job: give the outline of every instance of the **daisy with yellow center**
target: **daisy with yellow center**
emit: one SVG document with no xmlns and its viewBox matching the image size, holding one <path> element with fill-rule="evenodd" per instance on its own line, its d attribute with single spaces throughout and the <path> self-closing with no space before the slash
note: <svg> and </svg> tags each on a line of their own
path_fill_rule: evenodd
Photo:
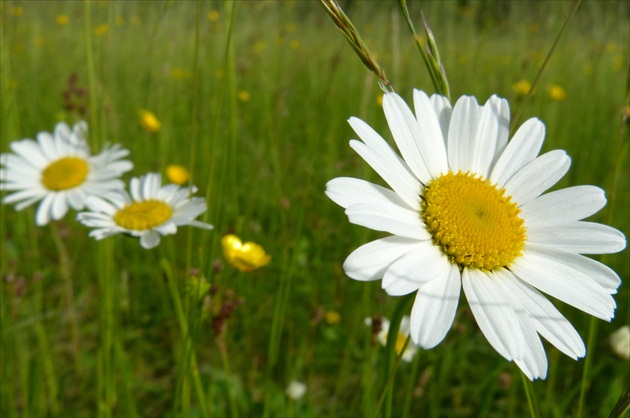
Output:
<svg viewBox="0 0 630 418">
<path fill-rule="evenodd" d="M 182 188 L 173 184 L 162 186 L 160 174 L 151 173 L 138 178 L 132 178 L 130 182 L 130 195 L 125 191 L 118 191 L 110 194 L 103 198 L 99 197 L 88 197 L 86 204 L 90 211 L 78 213 L 77 219 L 86 226 L 95 228 L 89 235 L 98 240 L 121 233 L 126 233 L 132 236 L 139 237 L 141 246 L 147 250 L 159 245 L 162 235 L 176 234 L 178 226 L 189 225 L 209 230 L 214 228 L 209 224 L 194 219 L 206 211 L 207 206 L 204 198 L 189 196 L 197 191 L 195 187 L 189 188 Z"/>
<path fill-rule="evenodd" d="M 393 235 L 360 246 L 344 262 L 344 271 L 353 279 L 366 281 L 382 279 L 382 286 L 389 295 L 416 294 L 410 318 L 410 331 L 413 342 L 428 350 L 441 342 L 453 323 L 462 287 L 480 329 L 494 349 L 506 359 L 515 362 L 530 379 L 546 378 L 547 362 L 540 335 L 573 359 L 585 356 L 585 347 L 578 333 L 542 292 L 604 320 L 612 319 L 616 305 L 611 295 L 616 293 L 620 280 L 616 273 L 604 265 L 582 255 L 613 253 L 626 248 L 626 238 L 617 230 L 607 226 L 582 220 L 600 210 L 606 203 L 604 192 L 595 186 L 577 186 L 542 194 L 559 181 L 569 169 L 570 159 L 563 150 L 555 150 L 539 156 L 545 133 L 544 123 L 535 118 L 525 121 L 508 143 L 510 111 L 506 100 L 493 96 L 481 107 L 473 97 L 462 96 L 453 107 L 445 97 L 416 90 L 414 94 L 415 115 L 398 95 L 390 92 L 384 96 L 383 107 L 388 124 L 402 157 L 398 155 L 382 137 L 363 121 L 353 117 L 348 121 L 362 141 L 352 140 L 349 144 L 383 179 L 392 189 L 354 178 L 336 178 L 327 183 L 326 195 L 345 209 L 350 222 Z"/>
<path fill-rule="evenodd" d="M 122 189 L 125 184 L 118 178 L 124 173 L 132 169 L 134 164 L 124 159 L 130 152 L 117 145 L 106 147 L 100 154 L 92 155 L 85 139 L 88 124 L 79 121 L 72 129 L 63 121 L 56 126 L 54 133 L 42 132 L 37 135 L 37 141 L 26 139 L 9 144 L 13 153 L 0 154 L 0 189 L 15 192 L 4 197 L 3 204 L 15 204 L 16 210 L 21 210 L 41 200 L 36 216 L 36 223 L 41 226 L 46 224 L 52 219 L 57 220 L 64 217 L 70 207 L 76 210 L 84 209 L 87 195 L 103 195 L 113 190 Z"/>
</svg>

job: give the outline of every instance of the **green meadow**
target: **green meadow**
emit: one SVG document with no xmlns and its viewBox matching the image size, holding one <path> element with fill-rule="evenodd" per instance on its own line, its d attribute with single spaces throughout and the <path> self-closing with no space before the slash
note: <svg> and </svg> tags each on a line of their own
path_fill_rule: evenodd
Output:
<svg viewBox="0 0 630 418">
<path fill-rule="evenodd" d="M 355 135 L 346 120 L 358 116 L 391 141 L 379 99 L 383 93 L 318 1 L 1 1 L 0 152 L 10 152 L 9 143 L 52 130 L 59 121 L 88 121 L 93 153 L 114 142 L 128 149 L 135 168 L 123 180 L 178 164 L 187 167 L 209 209 L 198 218 L 215 226 L 213 231 L 184 227 L 151 250 L 142 249 L 137 239 L 119 235 L 99 241 L 90 238 L 72 210 L 61 220 L 42 227 L 35 226 L 36 204 L 20 212 L 1 204 L 0 243 L 0 416 L 9 417 L 385 416 L 445 417 L 568 416 L 609 416 L 630 380 L 630 365 L 612 352 L 608 336 L 630 322 L 629 251 L 597 257 L 621 276 L 615 319 L 609 324 L 553 299 L 587 344 L 587 357 L 575 361 L 544 342 L 549 362 L 548 379 L 525 383 L 517 366 L 503 359 L 483 337 L 462 294 L 455 322 L 444 341 L 431 351 L 419 350 L 412 362 L 401 362 L 390 377 L 386 348 L 375 342 L 366 317 L 391 317 L 399 299 L 387 295 L 377 282 L 364 283 L 348 279 L 341 266 L 350 251 L 382 234 L 349 223 L 344 211 L 324 195 L 327 180 L 345 175 L 383 182 L 347 144 Z M 543 152 L 563 148 L 572 158 L 571 170 L 554 188 L 591 183 L 606 190 L 608 205 L 591 219 L 630 234 L 628 136 L 629 3 L 621 1 L 584 2 L 559 42 L 517 124 L 535 115 L 547 125 Z M 453 101 L 463 94 L 474 95 L 483 104 L 492 93 L 508 99 L 513 116 L 524 101 L 513 85 L 522 80 L 532 81 L 575 3 L 569 2 L 409 1 L 409 8 L 417 29 L 422 28 L 421 9 L 433 29 L 450 83 Z M 396 1 L 354 1 L 341 3 L 398 92 L 411 104 L 413 88 L 435 92 Z M 225 261 L 220 239 L 229 232 L 261 245 L 271 257 L 270 264 L 251 272 L 241 272 Z M 153 112 L 162 125 L 158 132 L 146 132 L 138 121 L 141 109 Z M 285 393 L 291 380 L 306 384 L 305 396 L 294 400 Z M 379 406 L 385 388 L 393 388 L 382 410 Z"/>
</svg>

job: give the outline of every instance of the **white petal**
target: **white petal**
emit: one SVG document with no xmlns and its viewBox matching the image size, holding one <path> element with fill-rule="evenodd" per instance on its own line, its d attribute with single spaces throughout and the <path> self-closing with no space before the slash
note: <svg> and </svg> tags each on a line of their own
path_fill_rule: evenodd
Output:
<svg viewBox="0 0 630 418">
<path fill-rule="evenodd" d="M 161 175 L 157 173 L 148 173 L 145 177 L 142 187 L 143 199 L 149 199 L 153 198 L 157 196 L 161 187 Z"/>
<path fill-rule="evenodd" d="M 366 281 L 378 280 L 382 278 L 385 272 L 390 266 L 395 261 L 419 245 L 418 241 L 412 239 L 394 236 L 390 236 L 367 243 L 358 248 L 347 257 L 343 265 L 344 270 L 348 276 L 355 280 Z"/>
<path fill-rule="evenodd" d="M 514 260 L 510 266 L 510 270 L 523 281 L 556 298 L 585 312 L 604 320 L 610 320 L 614 315 L 615 303 L 609 292 L 594 281 L 579 271 L 558 261 L 562 254 L 552 249 L 543 249 L 533 246 L 528 246 L 522 256 Z"/>
<path fill-rule="evenodd" d="M 474 173 L 479 174 L 487 178 L 489 175 L 489 170 L 495 159 L 499 145 L 500 134 L 503 135 L 509 125 L 509 114 L 507 119 L 503 119 L 502 108 L 505 108 L 504 102 L 507 103 L 506 99 L 501 99 L 494 95 L 486 102 L 481 111 L 477 134 L 471 139 L 471 159 L 469 169 Z M 505 140 L 501 136 L 501 141 Z"/>
<path fill-rule="evenodd" d="M 159 244 L 161 239 L 160 234 L 154 231 L 144 231 L 140 237 L 140 243 L 142 247 L 146 249 L 150 249 L 155 247 Z"/>
<path fill-rule="evenodd" d="M 58 220 L 62 218 L 66 214 L 68 210 L 68 206 L 67 201 L 65 197 L 65 192 L 58 192 L 60 193 L 55 193 L 53 202 L 51 206 L 51 214 L 53 219 Z"/>
<path fill-rule="evenodd" d="M 446 146 L 449 128 L 452 112 L 452 108 L 450 103 L 446 97 L 438 94 L 433 94 L 430 99 L 435 111 L 435 113 L 439 122 L 442 133 L 442 136 L 444 140 L 444 146 Z"/>
<path fill-rule="evenodd" d="M 574 221 L 561 224 L 545 225 L 529 227 L 527 234 L 528 240 L 532 243 L 548 245 L 565 250 L 583 254 L 602 254 L 615 253 L 623 250 L 626 246 L 626 240 L 624 235 L 618 230 L 603 224 L 581 221 Z"/>
<path fill-rule="evenodd" d="M 208 223 L 203 222 L 201 221 L 193 220 L 188 223 L 189 226 L 191 226 L 203 229 L 210 230 L 214 229 L 214 226 Z"/>
<path fill-rule="evenodd" d="M 50 193 L 45 196 L 38 207 L 36 214 L 36 224 L 39 226 L 47 225 L 50 220 L 51 216 L 50 211 L 51 213 L 51 207 L 54 201 L 54 193 Z"/>
<path fill-rule="evenodd" d="M 417 123 L 420 129 L 420 136 L 418 146 L 424 162 L 428 169 L 431 176 L 435 178 L 442 174 L 448 172 L 448 161 L 446 153 L 446 144 L 438 116 L 435 111 L 435 107 L 425 92 L 418 90 L 414 90 L 414 106 L 416 114 Z"/>
<path fill-rule="evenodd" d="M 134 201 L 142 201 L 144 200 L 142 192 L 142 185 L 141 178 L 136 177 L 132 177 L 130 181 L 129 188 L 131 196 L 132 197 Z"/>
<path fill-rule="evenodd" d="M 570 164 L 570 159 L 563 150 L 554 150 L 538 157 L 525 166 L 510 178 L 505 185 L 506 195 L 512 197 L 514 201 L 521 205 L 539 196 L 545 191 L 554 185 L 565 175 L 569 168 Z"/>
<path fill-rule="evenodd" d="M 341 177 L 332 180 L 327 183 L 325 192 L 328 197 L 339 205 L 345 208 L 351 205 L 361 203 L 368 203 L 377 200 L 381 200 L 385 199 L 403 207 L 409 206 L 394 192 L 381 186 L 360 179 Z M 420 211 L 419 196 L 418 198 L 418 204 L 410 209 Z"/>
<path fill-rule="evenodd" d="M 426 349 L 434 348 L 442 341 L 451 327 L 457 310 L 461 286 L 461 275 L 457 265 L 450 264 L 448 273 L 441 277 L 424 284 L 418 290 L 411 313 L 411 325 L 410 330 L 414 343 Z"/>
<path fill-rule="evenodd" d="M 462 283 L 464 291 L 476 321 L 487 340 L 498 353 L 508 360 L 519 359 L 524 356 L 524 337 L 517 317 L 507 296 L 502 291 L 499 285 L 493 282 L 497 278 L 489 276 L 493 273 L 484 273 L 475 269 L 463 268 Z"/>
<path fill-rule="evenodd" d="M 473 141 L 477 135 L 479 120 L 479 106 L 475 98 L 470 96 L 462 96 L 456 103 L 453 110 L 450 123 L 447 141 L 447 151 L 450 168 L 452 172 L 456 172 L 460 170 L 465 172 L 471 169 L 471 164 L 474 144 Z"/>
<path fill-rule="evenodd" d="M 517 131 L 512 139 L 507 145 L 494 166 L 489 179 L 501 187 L 518 171 L 524 166 L 535 159 L 540 151 L 544 140 L 545 132 L 545 126 L 540 120 L 533 118 L 526 121 Z"/>
<path fill-rule="evenodd" d="M 603 190 L 594 186 L 585 185 L 562 189 L 545 194 L 528 202 L 521 206 L 521 212 L 520 216 L 525 220 L 528 227 L 554 223 L 561 223 L 580 220 L 592 215 L 605 206 L 606 202 L 605 194 Z"/>
<path fill-rule="evenodd" d="M 350 145 L 385 181 L 407 204 L 410 207 L 418 207 L 422 190 L 422 186 L 418 179 L 410 172 L 406 164 L 398 155 L 385 153 L 379 154 L 360 141 L 351 140 Z"/>
<path fill-rule="evenodd" d="M 537 331 L 548 341 L 566 355 L 574 359 L 585 356 L 585 346 L 580 336 L 571 324 L 557 309 L 549 300 L 532 286 L 524 282 L 507 270 L 505 270 L 501 272 L 502 278 L 502 283 L 508 291 L 516 297 L 527 311 Z"/>
<path fill-rule="evenodd" d="M 384 95 L 383 100 L 383 108 L 388 124 L 398 148 L 402 156 L 407 163 L 410 169 L 423 184 L 427 184 L 431 178 L 431 174 L 422 156 L 421 150 L 419 149 L 421 133 L 417 121 L 409 108 L 403 100 L 396 93 L 389 93 Z"/>
<path fill-rule="evenodd" d="M 168 235 L 175 234 L 177 231 L 177 225 L 173 222 L 170 221 L 154 228 L 153 229 L 153 230 L 158 232 L 162 235 Z"/>
<path fill-rule="evenodd" d="M 349 207 L 345 211 L 349 218 L 350 222 L 362 226 L 379 231 L 388 232 L 392 234 L 419 240 L 430 240 L 431 238 L 422 221 L 419 213 L 396 205 L 389 202 L 374 202 L 367 204 L 356 204 Z"/>
<path fill-rule="evenodd" d="M 50 162 L 43 154 L 37 142 L 29 139 L 13 142 L 10 145 L 11 149 L 27 164 L 35 168 L 42 169 L 48 166 Z"/>
<path fill-rule="evenodd" d="M 382 284 L 383 289 L 390 295 L 397 296 L 408 294 L 416 290 L 422 285 L 433 280 L 444 280 L 449 274 L 451 265 L 447 258 L 438 247 L 435 246 L 429 241 L 422 243 L 394 262 L 390 266 L 385 273 Z"/>
<path fill-rule="evenodd" d="M 30 188 L 22 190 L 7 195 L 3 198 L 2 203 L 6 204 L 10 204 L 24 200 L 28 200 L 32 199 L 37 198 L 35 201 L 39 200 L 47 194 L 45 191 L 37 188 Z"/>
</svg>

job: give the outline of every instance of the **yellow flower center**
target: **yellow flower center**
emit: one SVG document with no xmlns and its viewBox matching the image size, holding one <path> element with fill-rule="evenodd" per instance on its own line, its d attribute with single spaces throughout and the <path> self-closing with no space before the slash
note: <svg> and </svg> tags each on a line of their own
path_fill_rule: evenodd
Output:
<svg viewBox="0 0 630 418">
<path fill-rule="evenodd" d="M 64 157 L 53 162 L 46 167 L 42 173 L 42 183 L 48 190 L 57 191 L 69 189 L 76 187 L 84 182 L 89 172 L 89 167 L 84 159 L 76 157 Z"/>
<path fill-rule="evenodd" d="M 160 225 L 171 218 L 173 210 L 169 205 L 161 201 L 155 200 L 146 200 L 148 201 L 134 202 L 121 209 L 114 215 L 113 220 L 120 226 L 129 230 L 147 230 Z"/>
<path fill-rule="evenodd" d="M 520 210 L 510 197 L 505 197 L 505 189 L 499 189 L 488 180 L 468 172 L 464 173 L 460 172 L 455 174 L 450 172 L 431 181 L 425 189 L 422 205 L 422 217 L 436 245 L 440 246 L 451 262 L 462 267 L 470 267 L 486 271 L 507 266 L 516 258 L 521 255 L 526 237 L 526 231 L 523 220 L 519 216 Z"/>
</svg>

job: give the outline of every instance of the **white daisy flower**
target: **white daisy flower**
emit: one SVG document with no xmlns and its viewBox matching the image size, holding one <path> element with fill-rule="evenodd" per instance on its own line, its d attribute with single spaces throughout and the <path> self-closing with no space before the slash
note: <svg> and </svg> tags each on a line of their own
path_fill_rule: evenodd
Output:
<svg viewBox="0 0 630 418">
<path fill-rule="evenodd" d="M 494 349 L 505 358 L 516 363 L 530 379 L 547 377 L 547 360 L 539 334 L 565 354 L 575 359 L 585 356 L 585 348 L 578 332 L 540 291 L 601 319 L 610 320 L 617 305 L 612 297 L 621 283 L 617 274 L 608 267 L 580 254 L 601 254 L 619 252 L 627 246 L 624 235 L 611 227 L 581 220 L 600 210 L 606 203 L 604 192 L 595 186 L 577 186 L 542 194 L 563 177 L 570 165 L 570 158 L 560 149 L 538 156 L 544 139 L 545 127 L 539 119 L 525 121 L 508 143 L 510 113 L 507 100 L 493 96 L 481 107 L 473 97 L 462 96 L 452 108 L 446 97 L 435 95 L 430 98 L 418 89 L 414 94 L 415 115 L 398 95 L 391 93 L 384 95 L 383 106 L 387 121 L 402 158 L 388 144 L 384 139 L 362 120 L 351 118 L 348 122 L 363 141 L 353 140 L 349 144 L 385 181 L 391 189 L 353 178 L 336 178 L 328 183 L 326 193 L 333 201 L 345 208 L 350 222 L 392 235 L 361 246 L 346 259 L 343 269 L 350 278 L 363 281 L 382 279 L 382 286 L 388 294 L 397 296 L 416 292 L 410 323 L 413 342 L 428 350 L 442 341 L 453 322 L 462 285 L 470 307 L 481 330 Z"/>
<path fill-rule="evenodd" d="M 161 175 L 156 173 L 150 173 L 138 178 L 132 178 L 130 182 L 131 197 L 125 190 L 112 192 L 103 198 L 95 196 L 88 197 L 86 204 L 90 211 L 78 213 L 77 219 L 86 226 L 96 228 L 88 234 L 98 240 L 121 233 L 126 233 L 136 237 L 140 237 L 140 245 L 147 250 L 160 244 L 161 235 L 176 234 L 178 226 L 188 225 L 210 230 L 214 226 L 194 219 L 205 211 L 207 206 L 204 198 L 189 196 L 197 191 L 196 187 L 188 188 L 182 188 L 173 184 L 161 186 Z"/>
<path fill-rule="evenodd" d="M 85 138 L 88 125 L 84 122 L 76 123 L 71 130 L 66 123 L 62 122 L 56 125 L 54 133 L 42 132 L 37 135 L 37 141 L 30 139 L 12 142 L 10 147 L 14 153 L 4 153 L 0 155 L 0 190 L 15 191 L 2 199 L 3 204 L 15 204 L 15 210 L 21 210 L 41 200 L 36 213 L 36 224 L 40 226 L 46 225 L 51 219 L 57 220 L 65 216 L 69 207 L 78 210 L 84 209 L 86 196 L 91 195 L 102 195 L 112 190 L 124 188 L 124 183 L 118 178 L 124 173 L 132 169 L 134 164 L 122 158 L 128 155 L 129 151 L 117 145 L 105 148 L 100 154 L 90 156 L 90 150 Z"/>
<path fill-rule="evenodd" d="M 410 332 L 410 318 L 406 314 L 401 320 L 395 346 L 396 352 L 399 355 L 405 344 Z M 380 329 L 376 335 L 377 340 L 382 345 L 386 347 L 390 324 L 390 321 L 384 317 L 380 317 L 379 326 Z M 403 361 L 408 362 L 412 361 L 417 351 L 417 346 L 412 342 L 410 342 L 405 349 L 401 357 Z M 374 322 L 372 318 L 369 317 L 365 319 L 365 325 L 372 327 Z"/>
</svg>

